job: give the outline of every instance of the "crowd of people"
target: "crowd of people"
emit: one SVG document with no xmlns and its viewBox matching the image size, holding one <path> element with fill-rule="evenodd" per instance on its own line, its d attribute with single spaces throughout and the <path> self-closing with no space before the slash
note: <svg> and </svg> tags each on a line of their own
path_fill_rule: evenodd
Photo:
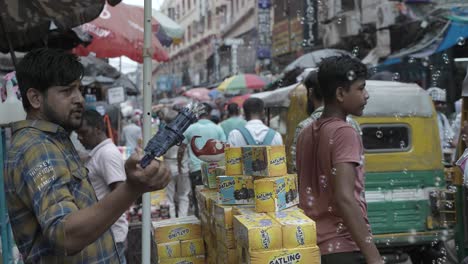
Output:
<svg viewBox="0 0 468 264">
<path fill-rule="evenodd" d="M 122 143 L 132 150 L 132 155 L 125 161 L 114 142 L 107 135 L 101 114 L 94 110 L 86 110 L 80 86 L 83 67 L 75 55 L 52 49 L 38 49 L 27 54 L 17 66 L 17 77 L 27 119 L 13 124 L 13 137 L 6 161 L 6 196 L 15 241 L 26 263 L 126 263 L 124 254 L 128 225 L 124 213 L 143 193 L 166 188 L 169 201 L 171 218 L 187 216 L 192 205 L 195 216 L 199 214 L 195 194 L 195 186 L 202 184 L 200 159 L 195 155 L 191 145 L 192 139 L 198 147 L 203 146 L 208 139 L 216 139 L 237 147 L 249 145 L 284 145 L 281 134 L 265 124 L 264 101 L 251 97 L 244 102 L 242 107 L 234 103 L 225 106 L 220 99 L 213 104 L 204 103 L 205 111 L 184 133 L 185 138 L 181 145 L 170 148 L 164 156 L 164 161 L 153 160 L 147 168 L 137 165 L 142 155 L 140 116 L 134 115 L 122 131 Z M 326 58 L 321 62 L 318 72 L 310 72 L 304 82 L 310 103 L 313 107 L 309 117 L 300 123 L 296 130 L 292 151 L 299 182 L 300 207 L 317 224 L 317 243 L 320 249 L 322 263 L 382 263 L 382 259 L 372 239 L 372 233 L 367 214 L 367 206 L 364 194 L 364 153 L 359 125 L 349 115 L 361 116 L 369 98 L 366 88 L 367 69 L 359 60 L 345 55 Z M 447 118 L 440 112 L 446 97 L 435 87 L 429 91 L 438 110 L 442 149 L 449 147 L 457 135 L 449 134 Z M 163 108 L 156 114 L 161 126 L 174 120 L 178 112 L 171 108 Z M 88 152 L 80 155 L 69 138 L 72 132 L 77 133 L 77 138 Z M 340 243 L 340 248 L 331 252 L 327 249 L 330 243 Z M 463 135 L 468 134 L 468 126 L 461 128 Z M 343 224 L 343 229 L 338 233 L 335 227 Z M 349 79 L 350 70 L 355 74 Z"/>
</svg>

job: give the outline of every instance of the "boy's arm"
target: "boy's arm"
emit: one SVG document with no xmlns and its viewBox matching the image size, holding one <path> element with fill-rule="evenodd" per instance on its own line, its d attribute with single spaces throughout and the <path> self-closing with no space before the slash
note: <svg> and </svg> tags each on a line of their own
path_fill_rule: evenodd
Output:
<svg viewBox="0 0 468 264">
<path fill-rule="evenodd" d="M 332 184 L 335 188 L 334 193 L 334 199 L 338 208 L 336 208 L 343 220 L 345 225 L 350 232 L 353 240 L 358 246 L 366 259 L 367 263 L 372 264 L 383 263 L 380 255 L 376 247 L 372 241 L 371 236 L 365 222 L 360 208 L 354 196 L 354 192 L 355 180 L 357 176 L 355 168 L 357 164 L 349 162 L 345 162 L 343 163 L 339 163 L 335 165 L 336 173 L 331 179 Z"/>
</svg>

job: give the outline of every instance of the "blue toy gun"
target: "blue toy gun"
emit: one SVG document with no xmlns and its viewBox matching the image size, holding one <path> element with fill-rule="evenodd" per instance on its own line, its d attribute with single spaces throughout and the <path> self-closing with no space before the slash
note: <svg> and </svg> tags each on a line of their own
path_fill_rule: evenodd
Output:
<svg viewBox="0 0 468 264">
<path fill-rule="evenodd" d="M 151 138 L 144 150 L 145 154 L 139 164 L 144 168 L 149 165 L 154 158 L 159 157 L 165 154 L 170 147 L 180 144 L 184 138 L 183 134 L 192 123 L 196 122 L 200 114 L 204 112 L 204 109 L 203 105 L 196 102 L 189 104 L 181 110 L 174 120 L 170 123 L 159 130 L 156 135 Z"/>
</svg>

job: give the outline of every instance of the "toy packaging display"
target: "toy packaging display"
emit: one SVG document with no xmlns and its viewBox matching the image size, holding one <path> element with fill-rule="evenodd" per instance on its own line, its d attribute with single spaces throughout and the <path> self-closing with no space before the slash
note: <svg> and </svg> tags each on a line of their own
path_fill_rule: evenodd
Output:
<svg viewBox="0 0 468 264">
<path fill-rule="evenodd" d="M 196 194 L 199 210 L 200 212 L 204 211 L 208 212 L 209 209 L 211 205 L 210 202 L 211 202 L 210 198 L 216 198 L 218 197 L 217 190 L 215 189 L 207 189 L 202 185 L 198 186 L 196 186 Z"/>
<path fill-rule="evenodd" d="M 266 214 L 262 213 L 257 214 L 239 215 L 234 216 L 233 225 L 235 238 L 237 242 L 237 247 L 242 246 L 251 251 L 281 249 L 282 247 L 282 234 L 281 225 Z"/>
<path fill-rule="evenodd" d="M 220 264 L 237 264 L 239 263 L 237 259 L 237 249 L 235 248 L 228 248 L 223 245 L 222 245 L 218 247 L 217 262 L 215 263 Z"/>
<path fill-rule="evenodd" d="M 233 206 L 219 204 L 215 204 L 214 207 L 214 213 L 216 225 L 220 226 L 227 229 L 232 227 L 232 212 Z"/>
<path fill-rule="evenodd" d="M 203 162 L 201 163 L 201 167 L 202 181 L 205 186 L 212 189 L 216 188 L 216 176 L 220 176 L 225 174 L 223 169 L 224 164 L 224 160 L 217 162 Z"/>
<path fill-rule="evenodd" d="M 180 249 L 181 255 L 181 257 L 190 257 L 194 256 L 203 255 L 205 254 L 205 247 L 204 242 L 202 238 L 197 239 L 181 241 L 180 243 L 181 251 Z"/>
<path fill-rule="evenodd" d="M 163 243 L 157 244 L 157 248 L 158 256 L 159 259 L 163 259 L 181 257 L 181 248 L 180 243 L 181 242 L 177 241 L 175 242 Z"/>
<path fill-rule="evenodd" d="M 187 257 L 173 258 L 161 260 L 158 262 L 161 264 L 205 264 L 205 256 L 203 255 L 199 255 L 201 256 Z"/>
<path fill-rule="evenodd" d="M 298 204 L 299 202 L 297 183 L 297 174 L 290 174 L 285 176 L 275 177 L 268 177 L 254 180 L 255 204 L 255 208 L 256 212 L 272 212 L 279 211 Z"/>
<path fill-rule="evenodd" d="M 282 226 L 282 232 L 283 248 L 294 248 L 315 246 L 317 242 L 316 233 L 316 226 L 314 221 L 301 212 L 297 210 L 293 211 L 284 211 L 272 213 L 268 213 L 269 217 L 270 216 Z"/>
<path fill-rule="evenodd" d="M 193 216 L 189 216 L 187 217 L 179 218 L 153 222 L 153 224 L 155 239 L 158 243 L 163 243 L 201 238 L 201 227 L 200 220 Z"/>
<path fill-rule="evenodd" d="M 234 236 L 233 229 L 231 228 L 227 229 L 220 226 L 216 226 L 216 239 L 219 243 L 227 248 L 235 248 L 236 244 L 236 242 Z"/>
<path fill-rule="evenodd" d="M 218 204 L 253 204 L 254 202 L 253 177 L 249 176 L 217 176 L 218 194 Z"/>
<path fill-rule="evenodd" d="M 287 263 L 302 264 L 320 264 L 320 254 L 318 246 L 312 246 L 304 248 L 282 249 L 263 251 L 250 251 L 245 248 L 239 248 L 237 253 L 238 257 L 243 258 L 238 263 L 257 264 L 283 264 Z"/>
<path fill-rule="evenodd" d="M 225 157 L 226 171 L 226 175 L 232 176 L 237 175 L 242 175 L 243 171 L 242 166 L 242 151 L 241 147 L 226 147 L 225 150 Z"/>
<path fill-rule="evenodd" d="M 271 177 L 276 176 L 281 176 L 286 174 L 287 172 L 285 148 L 282 144 L 281 146 L 250 146 L 242 147 L 242 155 L 243 173 L 244 175 L 259 176 Z"/>
</svg>

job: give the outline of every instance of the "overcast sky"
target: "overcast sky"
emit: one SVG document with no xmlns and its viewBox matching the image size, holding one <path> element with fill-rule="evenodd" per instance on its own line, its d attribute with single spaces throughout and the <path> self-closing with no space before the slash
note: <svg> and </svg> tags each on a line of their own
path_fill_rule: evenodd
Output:
<svg viewBox="0 0 468 264">
<path fill-rule="evenodd" d="M 137 64 L 137 63 L 131 60 L 126 57 L 122 57 L 121 65 L 121 71 L 124 73 L 132 72 L 136 70 Z M 142 6 L 144 6 L 144 0 L 123 0 L 122 2 L 126 4 Z M 119 58 L 109 58 L 109 63 L 116 68 L 119 69 L 119 65 L 120 61 Z M 162 4 L 164 0 L 152 0 L 152 8 L 158 10 Z"/>
</svg>

